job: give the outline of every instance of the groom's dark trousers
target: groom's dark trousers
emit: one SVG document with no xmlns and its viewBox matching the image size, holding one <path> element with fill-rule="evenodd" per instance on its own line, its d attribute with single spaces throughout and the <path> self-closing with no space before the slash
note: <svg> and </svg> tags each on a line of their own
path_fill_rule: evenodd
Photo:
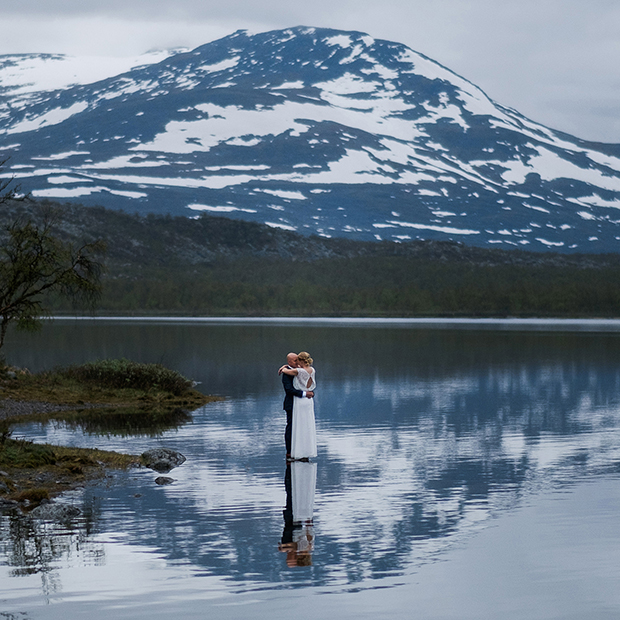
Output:
<svg viewBox="0 0 620 620">
<path fill-rule="evenodd" d="M 282 373 L 282 381 L 285 393 L 283 408 L 286 413 L 286 420 L 285 436 L 286 452 L 288 456 L 291 452 L 292 422 L 293 398 L 296 396 L 301 398 L 303 395 L 303 390 L 298 390 L 293 387 L 293 376 Z"/>
</svg>

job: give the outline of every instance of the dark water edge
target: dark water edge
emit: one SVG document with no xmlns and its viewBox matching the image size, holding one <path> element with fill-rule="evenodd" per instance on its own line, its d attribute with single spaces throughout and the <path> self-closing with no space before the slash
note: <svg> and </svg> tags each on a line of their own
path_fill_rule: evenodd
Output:
<svg viewBox="0 0 620 620">
<path fill-rule="evenodd" d="M 174 316 L 59 316 L 52 319 L 58 321 L 107 321 L 125 323 L 139 323 L 144 322 L 169 324 L 178 323 L 214 325 L 275 325 L 357 327 L 437 329 L 498 330 L 537 331 L 566 331 L 615 332 L 620 331 L 620 319 L 597 318 L 589 319 L 537 318 L 374 318 L 352 317 L 343 318 L 331 317 L 210 317 Z"/>
</svg>

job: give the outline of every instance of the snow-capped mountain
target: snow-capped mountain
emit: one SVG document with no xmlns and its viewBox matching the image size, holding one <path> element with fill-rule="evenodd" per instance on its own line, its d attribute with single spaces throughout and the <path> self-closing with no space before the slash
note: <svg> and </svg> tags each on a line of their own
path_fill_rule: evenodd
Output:
<svg viewBox="0 0 620 620">
<path fill-rule="evenodd" d="M 620 146 L 591 143 L 548 129 L 489 99 L 479 88 L 430 59 L 398 43 L 376 40 L 362 33 L 300 27 L 254 35 L 240 32 L 188 52 L 177 52 L 168 57 L 89 84 L 86 78 L 54 85 L 54 91 L 42 86 L 23 87 L 27 80 L 16 77 L 15 57 L 0 57 L 0 154 L 11 158 L 2 173 L 16 175 L 24 189 L 35 197 L 95 204 L 133 211 L 194 215 L 203 211 L 266 223 L 276 227 L 327 236 L 401 240 L 421 238 L 455 239 L 469 244 L 585 252 L 620 251 Z M 7 67 L 13 71 L 12 86 L 7 81 Z"/>
</svg>

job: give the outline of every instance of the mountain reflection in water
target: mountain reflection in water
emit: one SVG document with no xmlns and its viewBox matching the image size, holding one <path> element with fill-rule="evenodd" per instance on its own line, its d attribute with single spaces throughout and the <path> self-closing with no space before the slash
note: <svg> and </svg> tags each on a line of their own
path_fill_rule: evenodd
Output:
<svg viewBox="0 0 620 620">
<path fill-rule="evenodd" d="M 205 392 L 229 396 L 193 412 L 192 421 L 157 436 L 94 435 L 57 424 L 21 426 L 16 434 L 37 440 L 136 452 L 158 445 L 179 449 L 189 460 L 169 474 L 176 482 L 166 487 L 155 486 L 153 472 L 137 470 L 107 485 L 87 490 L 80 501 L 87 508 L 97 496 L 100 507 L 81 544 L 88 544 L 93 532 L 123 533 L 123 545 L 151 549 L 171 567 L 183 567 L 196 577 L 220 577 L 217 587 L 230 592 L 321 586 L 331 590 L 376 587 L 385 578 L 409 574 L 488 524 L 489 518 L 518 506 L 541 490 L 562 488 L 577 481 L 620 472 L 620 339 L 617 335 L 521 333 L 389 329 L 150 325 L 53 325 L 40 336 L 52 358 L 48 364 L 121 355 L 141 361 L 161 361 L 202 382 Z M 319 455 L 315 464 L 296 463 L 287 468 L 284 462 L 282 396 L 277 370 L 288 350 L 308 349 L 314 357 L 319 385 L 316 397 Z M 11 520 L 3 518 L 2 537 L 15 575 L 19 566 L 50 573 L 50 563 L 19 554 Z M 60 545 L 53 564 L 59 571 L 73 551 Z M 13 340 L 13 363 L 27 365 L 28 347 L 19 349 Z"/>
</svg>

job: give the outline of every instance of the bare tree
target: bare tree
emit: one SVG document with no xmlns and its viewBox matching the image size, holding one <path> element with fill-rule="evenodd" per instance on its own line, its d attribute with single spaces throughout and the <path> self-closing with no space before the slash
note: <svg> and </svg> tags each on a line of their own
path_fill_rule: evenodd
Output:
<svg viewBox="0 0 620 620">
<path fill-rule="evenodd" d="M 52 232 L 54 214 L 50 210 L 44 211 L 41 220 L 36 222 L 25 216 L 0 229 L 0 349 L 3 345 L 8 327 L 13 322 L 18 329 L 35 330 L 40 328 L 42 320 L 49 312 L 44 305 L 50 294 L 59 294 L 69 298 L 77 305 L 93 307 L 101 293 L 102 259 L 106 245 L 101 241 L 79 245 L 61 239 Z M 0 180 L 0 205 L 18 198 L 19 187 L 12 177 L 8 180 Z"/>
<path fill-rule="evenodd" d="M 15 184 L 15 175 L 4 178 L 0 177 L 0 205 L 11 200 L 15 200 L 20 198 L 19 192 L 20 188 L 19 184 Z M 9 158 L 8 157 L 0 161 L 0 169 L 2 169 L 6 164 Z"/>
</svg>

